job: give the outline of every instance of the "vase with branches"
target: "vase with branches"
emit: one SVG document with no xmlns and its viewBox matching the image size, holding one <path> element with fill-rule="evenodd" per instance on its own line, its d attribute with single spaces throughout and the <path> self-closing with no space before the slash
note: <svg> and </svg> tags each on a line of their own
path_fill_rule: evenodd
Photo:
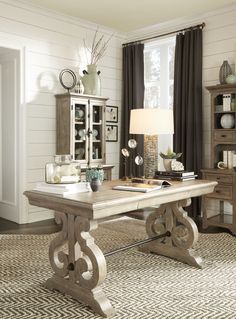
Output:
<svg viewBox="0 0 236 319">
<path fill-rule="evenodd" d="M 103 35 L 99 37 L 98 32 L 98 28 L 95 32 L 95 33 L 93 38 L 91 47 L 87 45 L 86 41 L 84 39 L 84 47 L 86 52 L 87 62 L 87 70 L 84 70 L 83 73 L 82 81 L 84 88 L 84 94 L 100 95 L 101 93 L 101 86 L 100 71 L 97 70 L 97 65 L 99 61 L 103 58 L 108 47 L 108 44 L 111 39 L 113 35 L 113 33 L 106 41 L 104 36 L 105 35 Z"/>
</svg>

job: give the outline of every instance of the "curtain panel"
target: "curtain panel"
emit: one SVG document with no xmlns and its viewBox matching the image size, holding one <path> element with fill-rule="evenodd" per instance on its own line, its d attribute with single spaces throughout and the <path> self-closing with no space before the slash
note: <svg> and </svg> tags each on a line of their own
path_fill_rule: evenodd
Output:
<svg viewBox="0 0 236 319">
<path fill-rule="evenodd" d="M 139 167 L 134 163 L 134 159 L 135 155 L 139 154 L 143 157 L 143 135 L 133 135 L 129 134 L 130 111 L 137 108 L 143 108 L 144 104 L 144 44 L 140 44 L 130 45 L 123 47 L 123 70 L 122 78 L 123 82 L 122 93 L 122 100 L 121 133 L 121 148 L 128 148 L 128 140 L 132 138 L 136 140 L 138 144 L 136 149 L 132 150 L 129 149 L 130 153 L 130 156 L 127 161 L 126 173 L 124 165 L 125 162 L 122 154 L 120 154 L 120 178 L 125 177 L 125 172 L 127 176 L 136 176 L 139 174 L 143 175 L 143 166 Z"/>
<path fill-rule="evenodd" d="M 202 28 L 197 28 L 177 35 L 176 40 L 174 78 L 174 125 L 175 129 L 174 138 L 174 148 L 175 152 L 183 152 L 182 161 L 186 170 L 193 171 L 197 174 L 200 174 L 200 170 L 202 167 Z M 188 209 L 189 214 L 194 218 L 201 214 L 200 200 L 193 200 L 193 204 Z"/>
</svg>

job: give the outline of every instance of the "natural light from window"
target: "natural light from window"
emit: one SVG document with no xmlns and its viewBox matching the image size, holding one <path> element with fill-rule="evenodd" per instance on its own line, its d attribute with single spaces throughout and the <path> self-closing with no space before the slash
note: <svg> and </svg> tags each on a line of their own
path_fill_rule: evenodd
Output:
<svg viewBox="0 0 236 319">
<path fill-rule="evenodd" d="M 145 85 L 144 108 L 156 108 L 158 107 L 163 108 L 173 109 L 173 96 L 174 74 L 174 64 L 175 42 L 175 38 L 171 37 L 146 43 L 144 47 L 144 81 Z M 158 153 L 162 152 L 166 152 L 169 146 L 173 150 L 173 135 L 158 135 Z M 164 170 L 162 163 L 159 156 L 158 161 L 158 170 Z"/>
</svg>

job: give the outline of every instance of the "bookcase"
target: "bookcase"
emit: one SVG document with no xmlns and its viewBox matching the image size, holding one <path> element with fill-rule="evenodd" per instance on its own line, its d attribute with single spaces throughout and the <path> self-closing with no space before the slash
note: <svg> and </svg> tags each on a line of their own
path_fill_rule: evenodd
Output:
<svg viewBox="0 0 236 319">
<path fill-rule="evenodd" d="M 203 220 L 203 228 L 207 228 L 209 226 L 214 226 L 227 228 L 236 236 L 236 173 L 234 169 L 236 166 L 236 110 L 235 104 L 236 94 L 236 84 L 226 84 L 222 85 L 209 86 L 205 88 L 210 92 L 211 104 L 211 141 L 210 146 L 211 150 L 210 167 L 202 170 L 202 175 L 203 179 L 214 180 L 218 182 L 218 184 L 213 193 L 203 196 L 202 204 Z"/>
</svg>

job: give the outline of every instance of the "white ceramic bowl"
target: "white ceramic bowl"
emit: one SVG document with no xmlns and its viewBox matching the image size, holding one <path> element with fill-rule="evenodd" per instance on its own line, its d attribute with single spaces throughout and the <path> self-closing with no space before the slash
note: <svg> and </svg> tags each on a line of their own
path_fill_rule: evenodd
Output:
<svg viewBox="0 0 236 319">
<path fill-rule="evenodd" d="M 222 128 L 229 129 L 233 128 L 235 124 L 234 116 L 231 114 L 225 114 L 221 117 L 220 121 Z"/>
</svg>

